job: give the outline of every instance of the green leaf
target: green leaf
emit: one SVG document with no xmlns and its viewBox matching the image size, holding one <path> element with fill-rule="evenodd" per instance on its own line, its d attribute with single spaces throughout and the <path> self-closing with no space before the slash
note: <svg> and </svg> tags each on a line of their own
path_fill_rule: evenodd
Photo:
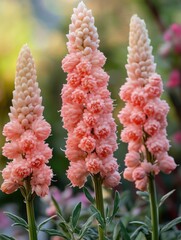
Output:
<svg viewBox="0 0 181 240">
<path fill-rule="evenodd" d="M 58 218 L 59 216 L 60 221 L 66 223 L 66 222 L 63 216 L 59 213 L 57 213 Z"/>
<path fill-rule="evenodd" d="M 53 196 L 51 196 L 52 201 L 56 209 L 60 216 L 61 214 L 62 216 L 62 212 L 59 206 L 59 205 Z"/>
<path fill-rule="evenodd" d="M 70 240 L 68 237 L 61 232 L 57 230 L 53 229 L 41 229 L 41 231 L 45 232 L 51 236 L 58 236 L 62 237 L 67 240 Z"/>
<path fill-rule="evenodd" d="M 119 209 L 120 196 L 118 192 L 118 191 L 115 192 L 114 203 L 113 212 L 111 218 L 113 218 Z"/>
<path fill-rule="evenodd" d="M 145 235 L 141 232 L 139 232 L 139 233 L 135 240 L 146 240 L 146 239 Z"/>
<path fill-rule="evenodd" d="M 68 223 L 64 222 L 60 222 L 58 225 L 61 230 L 62 232 L 63 230 L 64 235 L 68 237 L 69 239 L 70 237 L 70 232 L 72 231 L 71 228 Z"/>
<path fill-rule="evenodd" d="M 140 221 L 133 221 L 129 223 L 132 224 L 136 224 L 141 225 L 147 227 L 149 226 L 144 222 Z"/>
<path fill-rule="evenodd" d="M 9 218 L 15 222 L 15 223 L 12 224 L 12 226 L 20 226 L 26 229 L 28 229 L 28 225 L 26 221 L 22 218 L 13 214 L 8 212 L 4 212 Z"/>
<path fill-rule="evenodd" d="M 121 239 L 121 235 L 120 226 L 118 222 L 114 228 L 113 233 L 113 240 L 120 240 Z"/>
<path fill-rule="evenodd" d="M 79 235 L 78 240 L 81 240 L 86 233 L 89 229 L 90 226 L 95 218 L 97 214 L 97 212 L 95 213 L 89 217 L 85 223 L 82 227 L 80 233 L 80 237 Z"/>
<path fill-rule="evenodd" d="M 131 235 L 131 240 L 135 239 L 136 235 L 137 237 L 139 233 L 142 229 L 142 226 L 141 226 L 137 228 L 136 229 Z"/>
<path fill-rule="evenodd" d="M 131 238 L 131 240 L 135 239 L 135 237 L 137 237 L 139 233 L 140 232 L 144 232 L 146 234 L 150 233 L 149 232 L 147 227 L 146 229 L 143 225 L 139 227 L 132 233 Z"/>
<path fill-rule="evenodd" d="M 124 240 L 131 240 L 131 239 L 123 223 L 122 222 L 122 221 L 119 222 L 121 229 L 121 236 L 122 236 Z"/>
<path fill-rule="evenodd" d="M 81 203 L 78 203 L 73 210 L 72 214 L 71 223 L 74 229 L 76 227 L 78 220 L 80 216 L 81 208 Z"/>
<path fill-rule="evenodd" d="M 181 222 L 181 216 L 179 217 L 178 217 L 171 221 L 169 223 L 162 227 L 161 232 L 163 232 L 167 231 L 173 227 Z"/>
<path fill-rule="evenodd" d="M 106 206 L 105 213 L 106 218 L 109 219 L 109 208 L 110 207 Z"/>
<path fill-rule="evenodd" d="M 105 223 L 103 217 L 101 215 L 100 211 L 96 209 L 98 208 L 94 207 L 94 205 L 91 205 L 90 208 L 93 213 L 96 213 L 96 218 L 100 225 L 103 230 L 105 227 Z"/>
<path fill-rule="evenodd" d="M 87 198 L 90 202 L 90 203 L 94 204 L 95 202 L 95 200 L 91 195 L 86 187 L 84 187 L 83 190 L 84 193 Z"/>
<path fill-rule="evenodd" d="M 171 191 L 166 194 L 160 199 L 159 206 L 160 207 L 165 201 L 175 190 L 175 189 Z"/>
<path fill-rule="evenodd" d="M 6 235 L 2 234 L 0 234 L 0 239 L 3 240 L 16 240 L 12 237 L 10 237 Z"/>
<path fill-rule="evenodd" d="M 151 219 L 147 216 L 145 216 L 145 222 L 147 225 L 149 231 L 151 232 L 152 228 L 152 226 Z"/>
<path fill-rule="evenodd" d="M 46 219 L 38 225 L 37 229 L 39 230 L 37 231 L 40 231 L 43 225 L 44 225 L 51 220 L 56 217 L 58 216 L 56 215 L 54 215 L 52 216 L 47 219 Z"/>
<path fill-rule="evenodd" d="M 149 193 L 145 191 L 146 192 L 140 191 L 136 191 L 136 194 L 142 198 L 143 200 L 148 201 L 149 201 Z"/>
</svg>

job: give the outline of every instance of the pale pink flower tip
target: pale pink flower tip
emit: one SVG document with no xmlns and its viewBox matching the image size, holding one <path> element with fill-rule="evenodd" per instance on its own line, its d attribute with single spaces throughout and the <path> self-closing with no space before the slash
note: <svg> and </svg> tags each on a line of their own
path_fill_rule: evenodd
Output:
<svg viewBox="0 0 181 240">
<path fill-rule="evenodd" d="M 131 18 L 130 24 L 130 28 L 128 54 L 128 63 L 126 66 L 128 77 L 126 83 L 122 86 L 121 86 L 119 95 L 122 100 L 125 101 L 125 107 L 119 112 L 118 117 L 124 127 L 121 133 L 121 141 L 128 143 L 128 152 L 125 158 L 125 162 L 126 168 L 123 174 L 124 178 L 130 181 L 134 181 L 136 187 L 142 191 L 146 190 L 148 181 L 149 174 L 158 174 L 161 170 L 165 173 L 169 173 L 175 169 L 176 165 L 173 159 L 167 155 L 164 160 L 161 160 L 161 156 L 166 155 L 170 147 L 166 132 L 167 121 L 166 116 L 169 110 L 169 106 L 165 101 L 160 99 L 160 97 L 163 91 L 162 77 L 155 72 L 156 65 L 154 62 L 154 58 L 152 54 L 152 48 L 150 45 L 150 41 L 146 27 L 145 22 L 136 15 Z M 146 159 L 147 151 L 151 154 L 152 160 Z"/>
<path fill-rule="evenodd" d="M 15 84 L 15 89 L 13 93 L 12 107 L 10 109 L 10 122 L 5 125 L 3 129 L 3 134 L 6 138 L 6 142 L 3 148 L 3 155 L 12 160 L 2 171 L 2 176 L 4 180 L 1 187 L 2 191 L 8 194 L 16 191 L 19 187 L 23 187 L 24 180 L 31 177 L 30 183 L 33 192 L 42 197 L 48 194 L 49 186 L 51 182 L 51 178 L 53 177 L 52 171 L 46 164 L 52 156 L 52 151 L 44 141 L 50 135 L 51 129 L 50 125 L 43 119 L 43 106 L 41 105 L 42 99 L 40 95 L 40 90 L 36 78 L 36 71 L 33 59 L 30 50 L 27 45 L 24 45 L 21 50 L 18 58 L 16 71 Z"/>
<path fill-rule="evenodd" d="M 28 128 L 33 121 L 38 117 L 41 117 L 43 112 L 42 99 L 40 95 L 41 90 L 39 89 L 38 84 L 36 80 L 36 71 L 34 61 L 31 54 L 29 47 L 26 45 L 24 45 L 21 50 L 17 61 L 16 73 L 15 82 L 15 89 L 13 92 L 13 98 L 12 102 L 13 106 L 10 109 L 11 111 L 9 115 L 11 120 L 18 120 L 18 121 L 24 128 Z"/>
<path fill-rule="evenodd" d="M 99 45 L 99 41 L 97 31 L 97 29 L 94 24 L 94 18 L 92 14 L 91 10 L 88 10 L 83 2 L 80 2 L 77 8 L 74 8 L 74 12 L 71 18 L 72 22 L 69 27 L 69 33 L 67 36 L 69 40 L 67 44 L 69 52 L 75 52 L 84 51 L 84 55 L 90 54 L 92 50 L 96 50 L 97 49 Z"/>
<path fill-rule="evenodd" d="M 110 97 L 110 93 L 107 88 L 109 77 L 107 73 L 102 68 L 106 59 L 103 54 L 98 49 L 99 45 L 99 41 L 96 27 L 94 25 L 94 19 L 91 10 L 88 10 L 83 2 L 80 2 L 77 8 L 75 8 L 71 18 L 72 22 L 69 27 L 68 41 L 67 45 L 69 53 L 62 61 L 62 67 L 64 71 L 68 73 L 67 78 L 67 83 L 63 86 L 61 94 L 62 98 L 62 103 L 61 116 L 63 119 L 63 126 L 68 132 L 68 137 L 66 141 L 66 148 L 65 153 L 70 162 L 69 168 L 67 171 L 67 175 L 73 186 L 83 187 L 87 179 L 88 175 L 100 174 L 104 184 L 110 187 L 114 187 L 119 183 L 120 177 L 118 171 L 118 165 L 116 161 L 113 157 L 113 152 L 117 149 L 116 134 L 116 125 L 112 116 L 113 106 L 113 102 Z"/>
</svg>

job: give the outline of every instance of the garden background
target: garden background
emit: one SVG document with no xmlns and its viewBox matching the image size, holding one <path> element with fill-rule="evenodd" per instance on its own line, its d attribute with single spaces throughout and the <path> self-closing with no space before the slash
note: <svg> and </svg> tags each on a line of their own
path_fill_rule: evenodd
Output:
<svg viewBox="0 0 181 240">
<path fill-rule="evenodd" d="M 0 133 L 5 123 L 9 121 L 8 114 L 11 103 L 14 86 L 15 71 L 18 54 L 23 44 L 28 44 L 34 57 L 37 71 L 37 77 L 43 99 L 43 104 L 45 108 L 44 113 L 45 119 L 52 125 L 52 134 L 47 141 L 53 150 L 53 157 L 50 163 L 53 169 L 55 176 L 52 185 L 58 187 L 62 193 L 61 203 L 65 208 L 67 201 L 64 190 L 68 188 L 69 181 L 66 177 L 66 170 L 68 165 L 68 161 L 64 155 L 66 131 L 62 127 L 62 121 L 60 117 L 61 99 L 60 94 L 62 87 L 66 80 L 66 75 L 61 68 L 61 61 L 67 53 L 66 43 L 67 41 L 66 36 L 70 22 L 70 18 L 73 11 L 73 7 L 76 7 L 79 1 L 74 0 L 0 0 L 0 118 Z M 109 87 L 111 95 L 115 102 L 114 116 L 118 126 L 118 136 L 119 148 L 115 154 L 120 165 L 120 173 L 124 168 L 124 159 L 127 149 L 127 145 L 120 142 L 119 136 L 122 128 L 118 121 L 117 114 L 124 105 L 118 96 L 119 88 L 125 82 L 126 74 L 125 65 L 127 62 L 127 53 L 129 26 L 129 22 L 132 15 L 136 13 L 141 18 L 145 20 L 153 48 L 153 53 L 157 67 L 157 71 L 163 78 L 165 91 L 162 97 L 167 100 L 171 108 L 168 117 L 168 124 L 167 131 L 171 146 L 170 155 L 174 157 L 177 164 L 181 163 L 181 137 L 174 137 L 181 129 L 181 80 L 177 87 L 169 87 L 168 83 L 171 72 L 177 67 L 181 72 L 181 52 L 176 57 L 172 54 L 169 58 L 161 56 L 162 49 L 164 42 L 163 35 L 172 23 L 181 23 L 181 1 L 175 0 L 84 0 L 87 7 L 91 9 L 95 18 L 95 24 L 98 30 L 100 41 L 100 50 L 105 54 L 107 61 L 105 65 L 105 69 L 110 76 Z M 158 194 L 160 196 L 173 189 L 177 189 L 167 201 L 160 213 L 162 223 L 181 215 L 181 167 L 180 166 L 170 175 L 160 174 L 156 177 Z M 6 195 L 0 191 L 0 232 L 12 233 L 9 222 L 3 213 L 4 209 L 25 216 L 25 206 L 19 191 L 10 195 Z M 144 215 L 145 205 L 136 194 L 134 184 L 122 179 L 121 184 L 117 189 L 120 193 L 124 192 L 126 201 L 123 204 L 123 210 L 129 216 Z M 44 209 L 47 205 L 36 198 L 36 215 L 38 219 L 45 217 Z M 2 155 L 0 150 L 0 171 L 5 165 L 7 160 Z M 80 189 L 74 189 L 74 194 L 67 197 L 71 198 L 71 204 L 76 203 L 77 198 L 73 199 L 73 195 L 79 193 Z M 5 138 L 0 134 L 0 149 L 4 146 Z M 109 191 L 104 194 L 109 197 Z M 0 174 L 0 184 L 2 179 Z"/>
</svg>

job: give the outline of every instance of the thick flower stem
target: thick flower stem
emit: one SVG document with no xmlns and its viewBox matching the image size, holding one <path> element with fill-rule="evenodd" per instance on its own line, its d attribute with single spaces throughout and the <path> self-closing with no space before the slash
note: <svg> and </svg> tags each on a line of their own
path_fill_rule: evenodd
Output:
<svg viewBox="0 0 181 240">
<path fill-rule="evenodd" d="M 34 207 L 33 200 L 34 198 L 31 193 L 30 189 L 30 185 L 28 181 L 29 180 L 26 180 L 24 185 L 26 190 L 26 194 L 25 199 L 26 208 L 28 224 L 29 240 L 36 240 L 38 239 L 37 236 L 36 226 L 34 212 Z"/>
<path fill-rule="evenodd" d="M 99 174 L 96 175 L 94 175 L 93 178 L 94 187 L 95 195 L 96 207 L 98 211 L 99 211 L 104 221 L 105 224 L 104 206 L 103 199 L 102 186 L 102 182 L 101 178 Z M 99 236 L 99 240 L 104 240 L 104 230 L 99 224 L 98 228 Z"/>
<path fill-rule="evenodd" d="M 149 192 L 150 206 L 151 217 L 152 229 L 152 240 L 159 240 L 159 214 L 157 200 L 156 188 L 155 183 L 155 179 L 153 174 L 150 174 L 149 179 L 149 184 L 148 188 Z"/>
</svg>

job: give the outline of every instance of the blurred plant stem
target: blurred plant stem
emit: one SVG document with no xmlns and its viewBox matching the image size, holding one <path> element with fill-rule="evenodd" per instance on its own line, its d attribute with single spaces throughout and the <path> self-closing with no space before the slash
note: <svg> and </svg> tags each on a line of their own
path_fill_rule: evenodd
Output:
<svg viewBox="0 0 181 240">
<path fill-rule="evenodd" d="M 157 196 L 155 182 L 155 178 L 153 174 L 150 174 L 149 177 L 149 181 L 148 188 L 149 192 L 150 208 L 151 217 L 152 233 L 152 240 L 159 240 L 159 214 L 157 200 Z"/>
<path fill-rule="evenodd" d="M 102 187 L 102 180 L 99 174 L 97 174 L 93 176 L 93 180 L 95 195 L 96 207 L 97 209 L 100 213 L 102 218 L 103 218 L 105 224 L 104 206 L 103 198 Z M 99 223 L 97 224 L 99 224 L 98 228 L 99 236 L 99 240 L 104 240 L 104 232 L 105 232 L 103 228 L 101 227 Z"/>
<path fill-rule="evenodd" d="M 163 33 L 165 30 L 165 26 L 162 20 L 159 9 L 158 2 L 150 0 L 144 0 L 144 1 L 151 13 L 155 20 L 155 21 L 157 24 L 161 33 Z"/>
<path fill-rule="evenodd" d="M 29 240 L 37 240 L 37 235 L 35 219 L 34 212 L 34 206 L 33 202 L 34 198 L 34 195 L 31 194 L 31 188 L 29 179 L 28 179 L 24 181 L 24 183 L 25 191 L 23 195 L 25 199 L 26 208 L 28 224 Z"/>
</svg>

